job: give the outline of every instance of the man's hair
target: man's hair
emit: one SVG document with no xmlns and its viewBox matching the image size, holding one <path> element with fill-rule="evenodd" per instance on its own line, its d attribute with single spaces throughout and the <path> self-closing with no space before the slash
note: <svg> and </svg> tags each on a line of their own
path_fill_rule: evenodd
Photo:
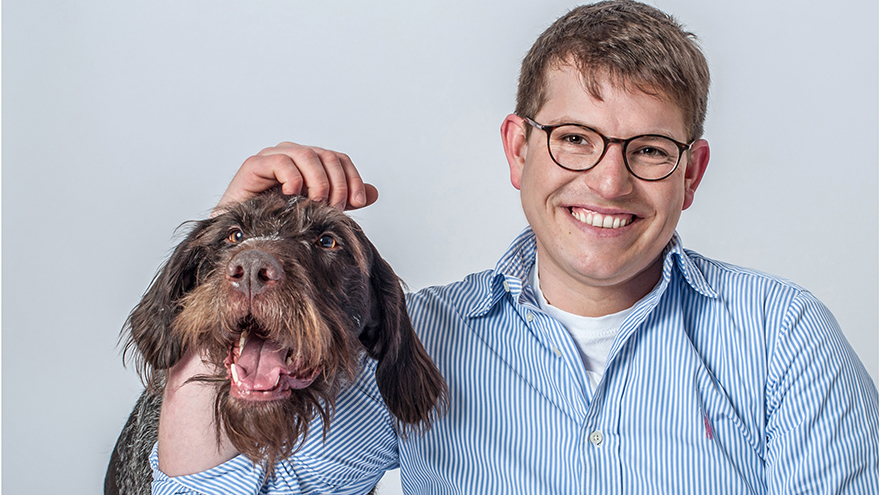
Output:
<svg viewBox="0 0 880 495">
<path fill-rule="evenodd" d="M 539 37 L 523 60 L 518 87 L 516 113 L 521 116 L 533 118 L 546 101 L 547 76 L 551 70 L 569 64 L 579 70 L 586 90 L 595 98 L 601 99 L 600 84 L 604 79 L 616 86 L 629 90 L 636 89 L 645 93 L 668 98 L 681 109 L 691 140 L 702 137 L 709 90 L 709 72 L 707 63 L 696 41 L 696 36 L 688 32 L 672 17 L 653 7 L 630 0 L 610 0 L 576 8 L 557 20 Z"/>
</svg>

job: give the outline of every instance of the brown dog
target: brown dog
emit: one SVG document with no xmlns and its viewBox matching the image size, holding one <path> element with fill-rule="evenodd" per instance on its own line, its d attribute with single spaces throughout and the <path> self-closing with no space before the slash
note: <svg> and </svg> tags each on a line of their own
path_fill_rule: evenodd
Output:
<svg viewBox="0 0 880 495">
<path fill-rule="evenodd" d="M 401 434 L 423 431 L 446 404 L 447 388 L 441 376 L 419 342 L 408 318 L 400 281 L 353 220 L 340 211 L 298 196 L 289 197 L 273 189 L 211 218 L 195 223 L 184 241 L 175 250 L 128 319 L 123 332 L 127 354 L 134 349 L 136 366 L 147 386 L 116 444 L 105 481 L 105 493 L 148 493 L 152 474 L 147 460 L 155 440 L 165 371 L 178 362 L 186 349 L 198 350 L 216 366 L 217 374 L 196 379 L 216 383 L 215 420 L 236 448 L 257 463 L 263 463 L 270 473 L 275 461 L 292 454 L 307 436 L 310 422 L 319 415 L 326 433 L 339 391 L 353 380 L 359 370 L 363 353 L 377 361 L 376 380 L 389 411 L 397 418 Z"/>
</svg>

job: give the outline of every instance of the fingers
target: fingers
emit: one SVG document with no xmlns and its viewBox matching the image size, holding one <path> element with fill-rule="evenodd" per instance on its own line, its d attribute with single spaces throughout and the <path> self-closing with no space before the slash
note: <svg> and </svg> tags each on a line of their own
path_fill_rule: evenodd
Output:
<svg viewBox="0 0 880 495">
<path fill-rule="evenodd" d="M 374 203 L 378 198 L 378 191 L 373 185 L 364 183 L 357 170 L 351 160 L 347 155 L 341 153 L 337 153 L 342 170 L 346 181 L 347 197 L 341 198 L 345 202 L 340 205 L 345 209 L 352 210 L 367 206 Z M 336 202 L 331 198 L 330 204 L 339 206 L 340 203 Z"/>
<path fill-rule="evenodd" d="M 365 193 L 365 202 L 362 206 L 368 206 L 376 202 L 379 196 L 378 191 L 372 184 L 364 183 Z M 351 207 L 347 209 L 355 209 L 359 207 Z"/>
<path fill-rule="evenodd" d="M 284 141 L 275 147 L 267 148 L 246 160 L 234 177 L 220 201 L 220 205 L 242 201 L 279 184 L 285 194 L 302 194 L 313 200 L 325 202 L 341 209 L 356 209 L 369 205 L 376 201 L 378 193 L 374 187 L 364 183 L 350 158 L 346 154 L 320 148 L 304 146 Z"/>
<path fill-rule="evenodd" d="M 346 168 L 355 169 L 349 157 L 341 153 L 316 148 L 306 149 L 305 154 L 308 160 L 307 167 L 300 168 L 304 181 L 304 189 L 301 193 L 316 201 L 325 201 L 332 206 L 344 209 L 348 201 L 349 183 L 346 174 Z M 360 180 L 359 176 L 354 180 Z M 347 161 L 347 165 L 342 164 Z"/>
</svg>

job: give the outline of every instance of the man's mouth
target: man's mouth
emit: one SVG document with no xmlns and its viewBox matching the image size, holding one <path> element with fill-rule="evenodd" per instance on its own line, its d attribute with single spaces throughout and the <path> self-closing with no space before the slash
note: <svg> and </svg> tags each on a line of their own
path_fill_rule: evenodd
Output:
<svg viewBox="0 0 880 495">
<path fill-rule="evenodd" d="M 583 223 L 594 227 L 608 229 L 615 229 L 623 227 L 632 223 L 634 219 L 634 215 L 630 214 L 604 214 L 576 207 L 570 207 L 569 210 L 574 218 Z"/>
</svg>

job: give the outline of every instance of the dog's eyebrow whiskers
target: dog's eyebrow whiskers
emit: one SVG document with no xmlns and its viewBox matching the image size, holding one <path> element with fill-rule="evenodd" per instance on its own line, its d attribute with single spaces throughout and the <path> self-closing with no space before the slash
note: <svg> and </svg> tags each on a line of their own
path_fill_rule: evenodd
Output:
<svg viewBox="0 0 880 495">
<path fill-rule="evenodd" d="M 252 242 L 267 241 L 278 241 L 282 239 L 278 232 L 272 233 L 274 234 L 252 237 L 248 238 L 241 243 L 241 245 L 245 245 Z"/>
</svg>

